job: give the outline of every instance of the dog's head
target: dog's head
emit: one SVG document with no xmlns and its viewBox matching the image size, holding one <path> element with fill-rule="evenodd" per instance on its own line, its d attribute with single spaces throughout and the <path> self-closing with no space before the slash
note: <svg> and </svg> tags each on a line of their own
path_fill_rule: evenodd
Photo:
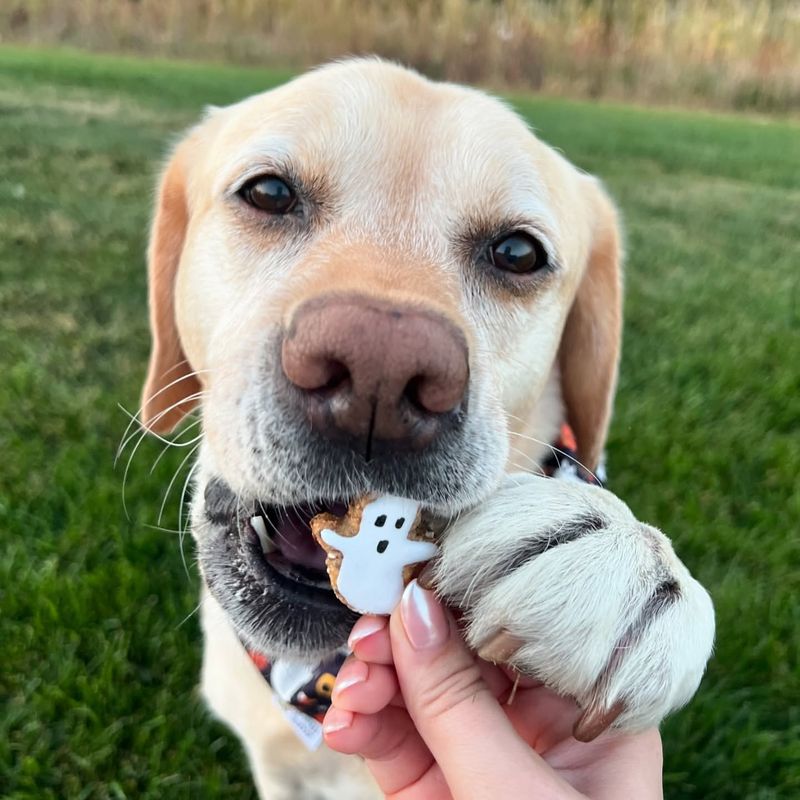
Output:
<svg viewBox="0 0 800 800">
<path fill-rule="evenodd" d="M 410 497 L 447 516 L 481 501 L 497 483 L 509 462 L 538 459 L 566 416 L 576 434 L 581 460 L 592 469 L 604 444 L 615 380 L 620 326 L 619 246 L 615 212 L 600 186 L 535 137 L 507 106 L 475 90 L 429 82 L 413 72 L 372 59 L 329 65 L 274 90 L 223 109 L 212 109 L 176 148 L 161 180 L 149 256 L 153 348 L 142 408 L 143 425 L 156 432 L 170 431 L 195 404 L 201 404 L 203 433 L 193 517 L 203 577 L 242 635 L 267 652 L 319 653 L 343 643 L 354 617 L 326 587 L 324 556 L 307 531 L 310 515 L 371 491 Z"/>
</svg>

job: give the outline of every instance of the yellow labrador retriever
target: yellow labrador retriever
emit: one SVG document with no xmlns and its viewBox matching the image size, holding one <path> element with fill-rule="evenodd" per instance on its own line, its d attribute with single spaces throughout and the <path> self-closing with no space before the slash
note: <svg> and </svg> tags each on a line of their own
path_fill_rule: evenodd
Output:
<svg viewBox="0 0 800 800">
<path fill-rule="evenodd" d="M 343 647 L 355 617 L 332 593 L 307 525 L 311 515 L 369 492 L 403 495 L 457 521 L 446 534 L 435 570 L 435 588 L 449 603 L 467 612 L 466 641 L 489 657 L 502 657 L 575 700 L 585 710 L 575 734 L 587 740 L 609 725 L 631 730 L 653 725 L 693 696 L 712 648 L 714 625 L 711 600 L 674 554 L 667 537 L 635 519 L 624 503 L 596 485 L 541 477 L 541 470 L 564 423 L 571 425 L 585 476 L 600 465 L 614 394 L 621 328 L 620 238 L 616 211 L 600 184 L 543 143 L 502 103 L 472 89 L 431 82 L 410 71 L 378 60 L 351 60 L 321 68 L 274 90 L 207 113 L 176 147 L 161 180 L 149 254 L 152 353 L 141 418 L 152 432 L 169 432 L 194 405 L 201 404 L 203 437 L 195 479 L 192 521 L 204 583 L 204 693 L 213 711 L 239 734 L 248 752 L 262 797 L 367 798 L 376 794 L 359 761 L 321 749 L 309 756 L 295 736 L 244 646 L 269 658 L 313 662 Z"/>
</svg>

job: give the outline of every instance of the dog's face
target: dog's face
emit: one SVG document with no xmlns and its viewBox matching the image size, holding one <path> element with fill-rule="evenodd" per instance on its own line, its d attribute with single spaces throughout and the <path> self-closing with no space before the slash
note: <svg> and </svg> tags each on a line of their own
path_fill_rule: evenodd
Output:
<svg viewBox="0 0 800 800">
<path fill-rule="evenodd" d="M 352 61 L 328 67 L 228 108 L 211 110 L 178 146 L 162 180 L 150 251 L 153 351 L 142 411 L 146 427 L 167 431 L 196 403 L 202 403 L 203 435 L 193 519 L 203 576 L 241 634 L 266 652 L 320 653 L 342 644 L 354 619 L 329 590 L 322 552 L 310 537 L 308 518 L 369 492 L 407 496 L 448 517 L 480 501 L 497 484 L 508 462 L 539 457 L 542 445 L 516 439 L 510 459 L 510 430 L 547 444 L 568 413 L 588 466 L 594 467 L 605 436 L 615 372 L 619 331 L 618 249 L 614 211 L 596 183 L 534 137 L 517 116 L 499 102 L 473 90 L 428 82 L 412 72 L 376 61 Z"/>
</svg>

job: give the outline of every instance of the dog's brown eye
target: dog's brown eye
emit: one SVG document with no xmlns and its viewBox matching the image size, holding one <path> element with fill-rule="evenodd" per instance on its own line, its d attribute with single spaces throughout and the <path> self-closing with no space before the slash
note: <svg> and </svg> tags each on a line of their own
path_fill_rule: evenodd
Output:
<svg viewBox="0 0 800 800">
<path fill-rule="evenodd" d="M 287 214 L 295 207 L 297 200 L 295 193 L 285 181 L 273 176 L 262 176 L 254 179 L 245 184 L 239 192 L 240 196 L 251 206 L 271 214 Z"/>
<path fill-rule="evenodd" d="M 491 262 L 498 269 L 519 274 L 530 273 L 547 265 L 547 254 L 540 242 L 526 234 L 520 233 L 515 233 L 492 244 L 489 251 Z"/>
</svg>

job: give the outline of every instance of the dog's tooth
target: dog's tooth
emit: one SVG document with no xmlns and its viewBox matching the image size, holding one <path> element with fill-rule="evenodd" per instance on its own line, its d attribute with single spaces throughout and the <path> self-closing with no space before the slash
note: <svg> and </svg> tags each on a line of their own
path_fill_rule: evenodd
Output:
<svg viewBox="0 0 800 800">
<path fill-rule="evenodd" d="M 265 553 L 271 552 L 274 548 L 267 532 L 265 522 L 262 516 L 257 515 L 250 518 L 250 523 L 258 537 L 263 551 Z"/>
</svg>

